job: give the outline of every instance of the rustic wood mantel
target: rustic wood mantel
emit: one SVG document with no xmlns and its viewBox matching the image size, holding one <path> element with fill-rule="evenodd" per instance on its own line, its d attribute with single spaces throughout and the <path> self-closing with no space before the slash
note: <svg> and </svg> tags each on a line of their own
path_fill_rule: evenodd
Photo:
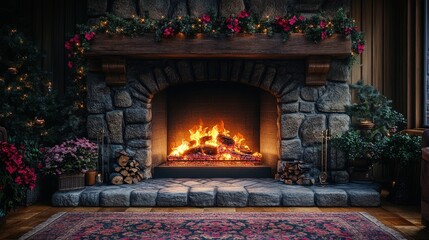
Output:
<svg viewBox="0 0 429 240">
<path fill-rule="evenodd" d="M 115 36 L 97 35 L 91 46 L 91 50 L 86 53 L 87 57 L 92 61 L 92 66 L 97 65 L 99 69 L 106 73 L 106 82 L 111 85 L 123 85 L 127 82 L 125 76 L 126 70 L 125 66 L 127 58 L 154 59 L 205 58 L 228 58 L 251 59 L 285 59 L 298 58 L 307 60 L 307 66 L 306 85 L 325 85 L 327 74 L 329 70 L 331 59 L 336 58 L 345 58 L 350 56 L 351 46 L 351 40 L 342 36 L 336 35 L 317 44 L 307 41 L 303 34 L 293 33 L 285 43 L 280 35 L 276 35 L 271 38 L 264 34 L 244 35 L 246 34 L 235 35 L 231 37 L 222 37 L 216 38 L 199 35 L 194 38 L 178 37 L 171 39 L 164 39 L 159 42 L 155 41 L 154 35 L 150 34 L 140 37 Z"/>
</svg>

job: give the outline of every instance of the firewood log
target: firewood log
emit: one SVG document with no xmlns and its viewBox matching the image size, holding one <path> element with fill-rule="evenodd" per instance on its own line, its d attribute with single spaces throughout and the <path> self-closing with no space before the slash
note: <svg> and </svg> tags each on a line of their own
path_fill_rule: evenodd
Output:
<svg viewBox="0 0 429 240">
<path fill-rule="evenodd" d="M 195 147 L 190 148 L 183 153 L 183 155 L 187 155 L 192 154 L 201 153 L 202 151 L 201 147 L 199 146 Z"/>
<path fill-rule="evenodd" d="M 210 140 L 212 140 L 212 136 L 204 136 L 200 138 L 199 141 L 201 145 L 206 144 L 204 143 Z"/>
<path fill-rule="evenodd" d="M 136 184 L 140 181 L 136 178 L 133 178 L 132 182 L 134 183 L 132 184 Z"/>
<path fill-rule="evenodd" d="M 301 185 L 303 184 L 303 178 L 299 178 L 296 182 L 296 184 Z"/>
<path fill-rule="evenodd" d="M 138 180 L 138 181 L 142 181 L 142 177 L 141 176 L 137 174 L 136 177 Z"/>
<path fill-rule="evenodd" d="M 124 180 L 123 176 L 118 173 L 111 173 L 109 177 L 110 178 L 110 182 L 115 185 L 118 185 L 123 184 L 123 178 Z"/>
<path fill-rule="evenodd" d="M 120 172 L 123 168 L 123 167 L 115 163 L 112 165 L 112 168 L 115 173 L 116 172 Z"/>
<path fill-rule="evenodd" d="M 128 171 L 124 169 L 120 171 L 120 174 L 124 177 L 128 177 L 130 175 Z"/>
<path fill-rule="evenodd" d="M 132 166 L 129 170 L 129 172 L 135 173 L 139 171 L 139 168 L 133 167 Z"/>
<path fill-rule="evenodd" d="M 142 181 L 144 178 L 144 173 L 142 171 L 138 171 L 140 172 L 137 172 L 137 174 L 141 179 Z"/>
<path fill-rule="evenodd" d="M 202 147 L 202 151 L 204 154 L 211 155 L 216 155 L 217 153 L 217 147 L 209 145 L 205 145 Z"/>
<path fill-rule="evenodd" d="M 125 155 L 121 155 L 117 160 L 118 165 L 119 165 L 123 167 L 127 166 L 129 158 L 129 157 Z"/>
<path fill-rule="evenodd" d="M 285 178 L 284 183 L 289 185 L 293 184 L 292 180 L 290 179 L 286 179 Z"/>
<path fill-rule="evenodd" d="M 129 176 L 128 176 L 124 178 L 123 182 L 124 182 L 128 184 L 132 184 L 133 182 L 133 178 Z"/>
<path fill-rule="evenodd" d="M 235 143 L 235 141 L 230 137 L 222 134 L 218 134 L 217 139 L 219 142 L 225 145 L 229 146 L 233 146 Z"/>
</svg>

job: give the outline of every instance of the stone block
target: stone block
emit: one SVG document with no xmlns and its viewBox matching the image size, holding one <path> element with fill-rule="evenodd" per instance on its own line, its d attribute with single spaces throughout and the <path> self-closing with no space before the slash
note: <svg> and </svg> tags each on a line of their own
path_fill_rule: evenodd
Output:
<svg viewBox="0 0 429 240">
<path fill-rule="evenodd" d="M 219 3 L 219 15 L 222 17 L 226 17 L 226 18 L 232 15 L 234 16 L 238 16 L 238 15 L 241 11 L 245 9 L 244 1 L 242 0 L 220 0 Z"/>
<path fill-rule="evenodd" d="M 207 69 L 207 62 L 205 61 L 194 61 L 196 62 L 192 62 L 192 66 L 194 71 L 194 74 L 196 81 L 205 81 L 207 76 L 206 77 Z"/>
<path fill-rule="evenodd" d="M 148 0 L 139 0 L 139 3 L 140 11 L 143 15 L 146 11 L 152 19 L 160 19 L 163 17 L 168 17 L 168 13 L 170 6 L 170 1 Z"/>
<path fill-rule="evenodd" d="M 218 11 L 218 1 L 216 0 L 207 0 L 203 1 L 199 0 L 188 0 L 188 7 L 190 16 L 196 17 L 200 17 L 204 14 L 206 14 L 210 12 L 210 11 L 214 11 L 215 16 L 216 15 L 218 14 L 217 9 Z"/>
<path fill-rule="evenodd" d="M 80 195 L 80 204 L 78 205 L 82 206 L 95 207 L 99 206 L 99 197 L 100 193 L 102 190 L 102 188 L 97 188 L 99 189 L 92 189 L 83 191 Z"/>
<path fill-rule="evenodd" d="M 150 167 L 152 164 L 151 149 L 138 149 L 136 152 L 135 157 L 134 155 L 134 160 L 138 161 L 141 164 L 146 167 Z"/>
<path fill-rule="evenodd" d="M 230 75 L 231 81 L 235 81 L 233 82 L 239 81 L 239 77 L 240 77 L 241 70 L 243 63 L 243 61 L 239 60 L 233 60 L 231 65 L 232 65 L 231 73 Z"/>
<path fill-rule="evenodd" d="M 280 105 L 281 111 L 281 113 L 294 113 L 298 112 L 299 108 L 299 104 L 297 103 L 284 103 L 286 104 L 281 103 Z"/>
<path fill-rule="evenodd" d="M 160 206 L 187 206 L 188 202 L 188 195 L 189 187 L 168 187 L 159 190 L 157 200 L 157 205 Z"/>
<path fill-rule="evenodd" d="M 260 63 L 256 63 L 254 68 L 253 71 L 252 75 L 250 79 L 250 85 L 254 86 L 259 87 L 261 80 L 265 70 L 265 64 Z"/>
<path fill-rule="evenodd" d="M 146 69 L 146 71 L 140 74 L 139 79 L 140 77 L 140 82 L 147 88 L 152 95 L 152 96 L 158 92 L 159 92 L 159 90 L 153 75 L 152 76 L 152 72 L 148 69 Z"/>
<path fill-rule="evenodd" d="M 141 108 L 133 108 L 131 109 L 126 109 L 125 112 L 125 121 L 128 123 L 147 123 L 151 121 L 152 119 L 152 113 L 151 109 Z"/>
<path fill-rule="evenodd" d="M 88 73 L 87 78 L 87 109 L 90 114 L 103 113 L 106 111 L 109 111 L 113 109 L 111 94 L 111 90 L 106 84 L 103 77 L 98 74 Z"/>
<path fill-rule="evenodd" d="M 347 206 L 348 204 L 348 196 L 346 192 L 344 190 L 327 187 L 312 187 L 312 189 L 315 193 L 315 202 L 317 206 L 326 207 L 338 207 Z"/>
<path fill-rule="evenodd" d="M 107 133 L 107 125 L 103 114 L 98 114 L 96 115 L 89 115 L 87 118 L 87 122 L 86 127 L 88 134 L 88 138 L 91 139 L 95 139 L 99 137 L 101 132 L 103 132 Z"/>
<path fill-rule="evenodd" d="M 292 89 L 288 92 L 287 93 L 284 89 L 283 92 L 283 96 L 282 96 L 280 101 L 283 103 L 297 102 L 299 100 L 299 96 L 300 90 L 299 88 L 294 88 L 296 89 Z M 289 84 L 288 86 L 290 86 Z"/>
<path fill-rule="evenodd" d="M 74 191 L 59 191 L 55 192 L 52 196 L 52 205 L 56 207 L 62 207 L 67 206 L 74 207 L 79 206 L 80 198 L 81 193 L 85 190 L 76 190 Z"/>
<path fill-rule="evenodd" d="M 114 110 L 116 111 L 111 111 L 106 113 L 106 118 L 109 131 L 108 135 L 110 139 L 110 142 L 114 144 L 120 144 L 124 142 L 123 139 L 123 112 L 119 110 Z"/>
<path fill-rule="evenodd" d="M 215 206 L 216 192 L 215 187 L 192 187 L 189 192 L 189 204 L 190 206 L 203 207 Z"/>
<path fill-rule="evenodd" d="M 151 146 L 151 140 L 139 139 L 134 139 L 136 140 L 131 140 L 126 143 L 128 147 L 135 148 L 150 148 Z"/>
<path fill-rule="evenodd" d="M 112 5 L 112 14 L 124 18 L 131 18 L 132 16 L 137 14 L 136 8 L 135 1 L 131 0 L 113 0 Z"/>
<path fill-rule="evenodd" d="M 140 188 L 132 191 L 130 197 L 130 205 L 133 206 L 148 206 L 146 207 L 152 206 L 156 206 L 156 201 L 159 189 L 157 188 Z"/>
<path fill-rule="evenodd" d="M 341 184 L 348 183 L 350 177 L 348 172 L 346 171 L 333 171 L 331 172 L 332 180 L 337 184 Z"/>
<path fill-rule="evenodd" d="M 244 67 L 242 73 L 241 71 L 241 75 L 240 82 L 245 83 L 249 83 L 250 81 L 252 70 L 254 66 L 254 62 L 252 61 L 245 61 L 244 63 Z"/>
<path fill-rule="evenodd" d="M 349 59 L 347 58 L 345 59 L 336 59 L 331 61 L 331 63 L 327 78 L 329 80 L 341 82 L 348 82 L 350 78 L 351 68 L 349 64 Z"/>
<path fill-rule="evenodd" d="M 248 205 L 251 206 L 280 206 L 281 194 L 280 190 L 276 188 L 258 187 L 247 187 L 248 195 L 249 193 L 248 200 Z"/>
<path fill-rule="evenodd" d="M 350 105 L 351 101 L 351 96 L 348 84 L 328 82 L 326 90 L 323 94 L 318 100 L 316 104 L 317 109 L 321 112 L 333 113 L 334 112 L 345 112 L 345 105 Z"/>
<path fill-rule="evenodd" d="M 166 75 L 168 82 L 173 85 L 177 84 L 179 82 L 180 78 L 176 70 L 171 66 L 166 66 L 164 69 L 164 71 Z"/>
<path fill-rule="evenodd" d="M 110 189 L 102 191 L 99 196 L 100 200 L 100 206 L 106 207 L 110 207 L 117 206 L 115 207 L 121 206 L 126 207 L 130 206 L 130 194 L 133 189 L 131 188 L 117 188 L 113 189 Z"/>
<path fill-rule="evenodd" d="M 132 100 L 130 95 L 128 91 L 122 90 L 118 90 L 120 91 L 116 91 L 114 95 L 114 105 L 115 107 L 126 108 L 131 106 L 132 104 Z"/>
<path fill-rule="evenodd" d="M 88 16 L 99 16 L 105 14 L 106 10 L 107 12 L 108 0 L 92 0 L 87 2 L 87 12 Z"/>
<path fill-rule="evenodd" d="M 182 80 L 182 82 L 186 83 L 189 82 L 193 82 L 194 80 L 193 74 L 191 70 L 191 66 L 189 63 L 189 61 L 179 61 L 177 64 L 179 73 Z"/>
<path fill-rule="evenodd" d="M 307 188 L 303 186 L 284 186 L 286 187 L 282 187 L 281 191 L 282 195 L 282 205 L 285 206 L 300 206 L 304 207 L 311 206 L 315 206 L 314 196 L 314 192 L 310 189 Z"/>
<path fill-rule="evenodd" d="M 332 135 L 335 136 L 339 136 L 341 135 L 349 129 L 350 125 L 350 119 L 349 115 L 345 114 L 330 114 L 328 120 L 328 125 Z"/>
<path fill-rule="evenodd" d="M 149 123 L 145 123 L 147 124 L 130 124 L 126 126 L 125 131 L 125 138 L 126 140 L 139 139 L 148 139 L 150 138 L 152 133 L 151 128 L 151 124 Z"/>
<path fill-rule="evenodd" d="M 228 207 L 243 207 L 247 206 L 248 200 L 248 194 L 247 190 L 243 187 L 218 187 L 217 192 L 216 198 L 217 206 Z"/>
<path fill-rule="evenodd" d="M 155 68 L 153 71 L 154 75 L 160 91 L 168 87 L 169 85 L 169 83 L 168 83 L 165 75 L 161 68 Z"/>
<path fill-rule="evenodd" d="M 306 147 L 303 152 L 303 161 L 306 163 L 314 165 L 312 166 L 318 167 L 320 166 L 321 156 L 320 148 L 316 147 Z"/>
<path fill-rule="evenodd" d="M 172 18 L 173 16 L 173 18 L 181 16 L 185 16 L 189 15 L 187 5 L 187 0 L 172 0 L 171 3 L 171 7 L 169 8 L 173 8 Z"/>
<path fill-rule="evenodd" d="M 276 68 L 272 67 L 268 67 L 265 74 L 264 78 L 262 80 L 260 87 L 265 90 L 268 91 L 269 91 L 271 85 L 274 80 L 276 73 Z"/>
<path fill-rule="evenodd" d="M 300 102 L 299 105 L 299 111 L 305 113 L 314 113 L 315 111 L 315 104 L 311 102 Z"/>
<path fill-rule="evenodd" d="M 301 140 L 297 139 L 292 139 L 294 140 L 281 140 L 281 159 L 284 160 L 294 160 L 301 159 L 302 153 L 303 153 L 303 149 L 301 144 Z"/>
<path fill-rule="evenodd" d="M 322 114 L 314 114 L 312 115 L 308 115 L 306 119 L 303 122 L 301 126 L 301 138 L 303 142 L 303 145 L 306 146 L 313 143 L 320 142 L 320 139 L 318 138 L 322 131 L 326 129 L 326 116 Z"/>
<path fill-rule="evenodd" d="M 299 127 L 300 129 L 301 124 L 305 118 L 304 114 L 282 114 L 281 117 L 280 121 L 281 125 L 281 139 L 290 139 L 298 137 Z"/>
<path fill-rule="evenodd" d="M 287 14 L 287 10 L 290 3 L 290 1 L 280 0 L 273 0 L 269 1 L 263 0 L 247 0 L 248 6 L 249 6 L 249 10 L 252 14 L 256 14 L 264 18 L 268 16 L 268 17 L 273 18 L 277 16 L 284 16 Z"/>
<path fill-rule="evenodd" d="M 313 87 L 302 87 L 301 90 L 301 98 L 306 101 L 310 101 L 313 102 L 317 100 L 318 98 L 318 89 Z"/>
<path fill-rule="evenodd" d="M 350 201 L 350 205 L 352 206 L 361 207 L 377 207 L 381 205 L 380 193 L 375 190 L 371 188 L 354 188 L 350 189 L 345 189 L 348 195 Z"/>
</svg>

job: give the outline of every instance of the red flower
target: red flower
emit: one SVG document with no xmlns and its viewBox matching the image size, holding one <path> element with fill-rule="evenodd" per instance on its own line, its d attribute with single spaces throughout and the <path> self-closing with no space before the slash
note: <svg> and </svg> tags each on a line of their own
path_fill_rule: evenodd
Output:
<svg viewBox="0 0 429 240">
<path fill-rule="evenodd" d="M 360 43 L 358 45 L 358 53 L 361 54 L 365 49 L 365 45 Z"/>
<path fill-rule="evenodd" d="M 305 17 L 301 15 L 300 17 L 299 15 L 299 20 L 302 21 L 306 20 L 305 19 Z"/>
<path fill-rule="evenodd" d="M 249 17 L 249 13 L 244 10 L 243 11 L 242 10 L 238 16 L 238 18 L 242 19 L 245 18 Z"/>
<path fill-rule="evenodd" d="M 95 36 L 95 32 L 91 32 L 89 33 L 85 33 L 85 38 L 88 42 L 89 41 Z"/>
<path fill-rule="evenodd" d="M 211 20 L 210 15 L 206 14 L 203 14 L 201 18 L 203 23 L 206 24 L 211 22 Z"/>
<path fill-rule="evenodd" d="M 70 61 L 68 61 L 67 65 L 69 66 L 67 67 L 71 69 L 73 67 L 73 63 Z"/>
<path fill-rule="evenodd" d="M 169 27 L 165 29 L 164 28 L 163 35 L 165 38 L 172 37 L 174 34 L 174 29 L 171 27 Z"/>
<path fill-rule="evenodd" d="M 321 36 L 322 41 L 323 40 L 326 39 L 327 35 L 327 32 L 326 31 L 322 31 Z"/>
<path fill-rule="evenodd" d="M 294 16 L 293 17 L 289 19 L 289 23 L 292 27 L 297 21 L 297 17 L 295 16 Z"/>
<path fill-rule="evenodd" d="M 70 42 L 67 41 L 65 44 L 65 48 L 70 51 L 72 47 L 70 43 Z"/>
<path fill-rule="evenodd" d="M 319 25 L 323 30 L 326 26 L 326 22 L 324 21 L 320 21 Z"/>
<path fill-rule="evenodd" d="M 226 19 L 227 27 L 227 28 L 232 31 L 230 32 L 237 33 L 241 31 L 241 27 L 239 25 L 240 22 L 239 21 L 237 18 L 232 18 L 230 17 Z"/>
<path fill-rule="evenodd" d="M 345 27 L 347 28 L 344 28 L 344 35 L 346 35 L 346 36 L 351 34 L 352 30 L 353 29 L 349 27 Z"/>
</svg>

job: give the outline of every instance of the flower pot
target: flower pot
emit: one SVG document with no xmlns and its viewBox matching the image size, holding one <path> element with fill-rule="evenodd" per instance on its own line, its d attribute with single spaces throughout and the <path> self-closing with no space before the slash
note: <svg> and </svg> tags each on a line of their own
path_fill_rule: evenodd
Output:
<svg viewBox="0 0 429 240">
<path fill-rule="evenodd" d="M 359 158 L 361 159 L 356 159 L 351 162 L 350 165 L 349 172 L 350 170 L 350 181 L 355 182 L 372 182 L 373 180 L 373 165 L 371 159 L 365 158 Z"/>
<path fill-rule="evenodd" d="M 371 130 L 375 125 L 372 121 L 368 120 L 361 120 L 359 123 L 358 128 L 361 130 Z"/>
<path fill-rule="evenodd" d="M 90 170 L 86 172 L 85 177 L 85 183 L 87 186 L 91 186 L 96 184 L 96 178 L 97 174 L 98 174 L 96 170 Z"/>
<path fill-rule="evenodd" d="M 61 191 L 65 191 L 83 189 L 85 186 L 85 174 L 83 174 L 79 173 L 81 174 L 65 175 L 60 175 L 58 178 L 58 190 Z"/>
</svg>

